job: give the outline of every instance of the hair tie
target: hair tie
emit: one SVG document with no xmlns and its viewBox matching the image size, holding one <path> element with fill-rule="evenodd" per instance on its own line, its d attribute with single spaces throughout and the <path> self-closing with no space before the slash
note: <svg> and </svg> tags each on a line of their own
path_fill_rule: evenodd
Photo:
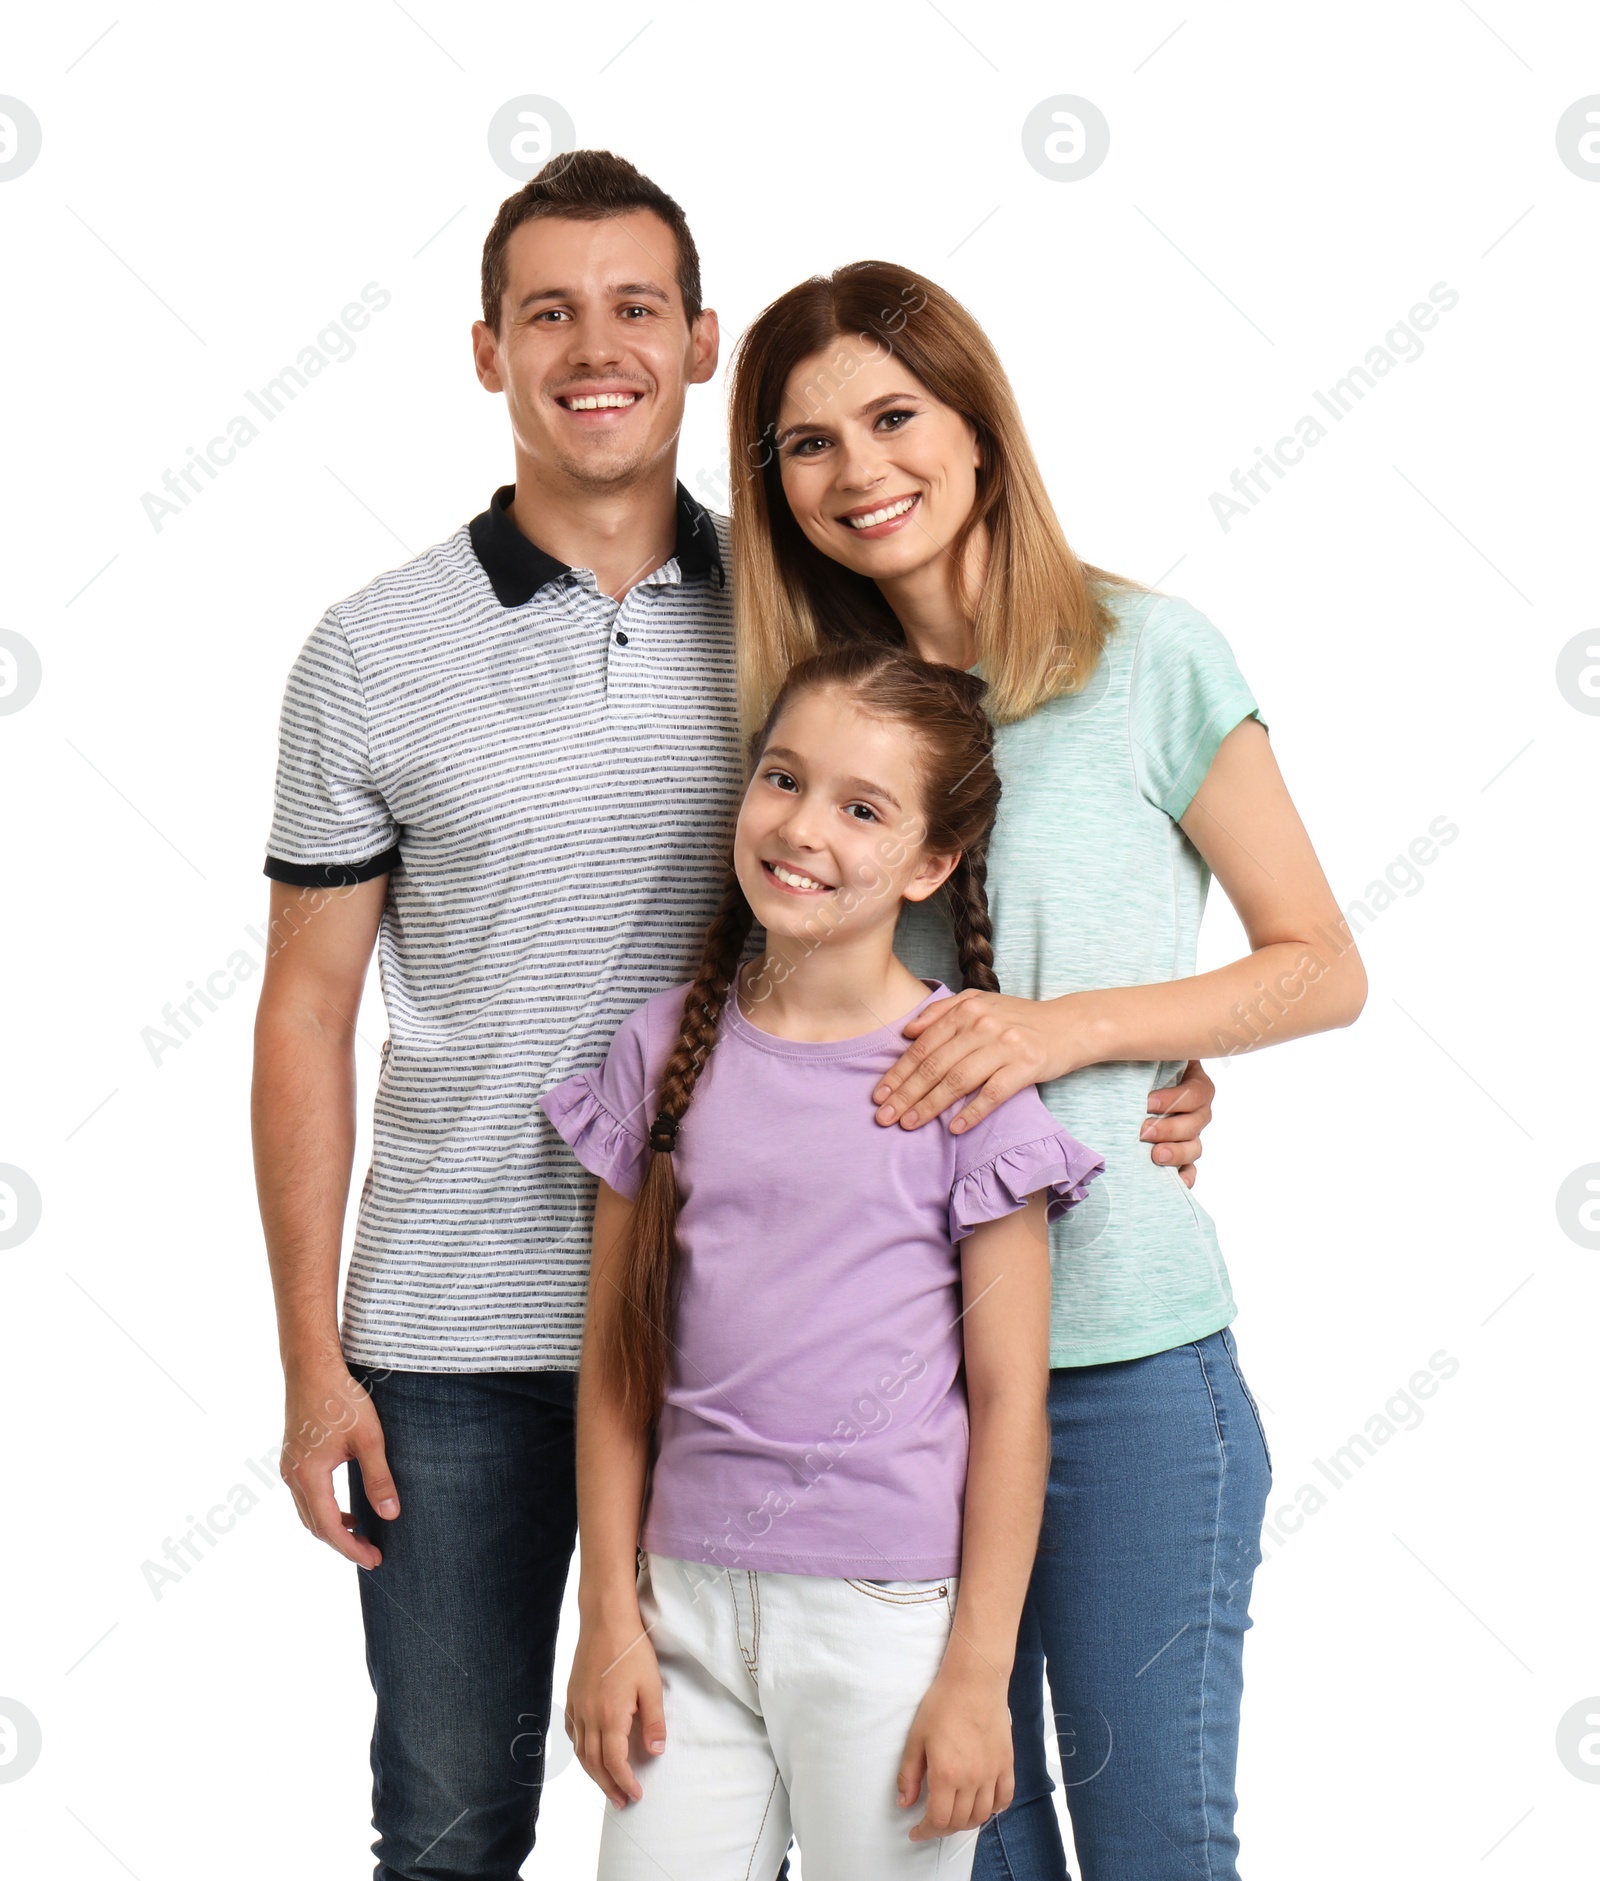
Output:
<svg viewBox="0 0 1600 1881">
<path fill-rule="evenodd" d="M 679 1120 L 662 1111 L 656 1117 L 651 1127 L 649 1140 L 652 1150 L 669 1153 L 675 1149 L 679 1126 Z"/>
</svg>

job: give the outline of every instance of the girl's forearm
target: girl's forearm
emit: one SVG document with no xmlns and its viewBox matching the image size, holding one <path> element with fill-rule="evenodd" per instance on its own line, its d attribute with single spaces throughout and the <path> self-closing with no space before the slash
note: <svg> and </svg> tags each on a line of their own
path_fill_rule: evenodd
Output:
<svg viewBox="0 0 1600 1881">
<path fill-rule="evenodd" d="M 1366 975 L 1347 930 L 1329 929 L 1315 938 L 1271 943 L 1222 968 L 1175 981 L 1074 993 L 1040 1003 L 1057 1077 L 1088 1064 L 1118 1061 L 1178 1061 L 1232 1055 L 1350 1024 L 1361 1010 L 1366 990 Z"/>
<path fill-rule="evenodd" d="M 941 1668 L 941 1677 L 997 1678 L 1009 1682 L 1022 1610 L 1038 1542 L 1049 1462 L 1049 1426 L 1041 1392 L 998 1389 L 992 1393 L 971 1393 L 969 1405 L 969 1460 L 963 1519 L 962 1567 L 952 1630 Z"/>
<path fill-rule="evenodd" d="M 631 1428 L 620 1416 L 591 1363 L 579 1375 L 576 1456 L 580 1552 L 579 1607 L 582 1618 L 595 1619 L 636 1607 L 638 1537 L 647 1464 L 647 1435 Z"/>
</svg>

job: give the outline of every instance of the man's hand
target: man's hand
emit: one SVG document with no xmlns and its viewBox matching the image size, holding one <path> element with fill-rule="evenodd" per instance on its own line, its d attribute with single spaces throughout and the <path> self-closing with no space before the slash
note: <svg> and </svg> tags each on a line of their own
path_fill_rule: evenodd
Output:
<svg viewBox="0 0 1600 1881">
<path fill-rule="evenodd" d="M 1152 1143 L 1151 1160 L 1166 1167 L 1175 1165 L 1186 1186 L 1193 1188 L 1197 1171 L 1195 1165 L 1202 1152 L 1201 1135 L 1211 1120 L 1216 1087 L 1199 1060 L 1190 1060 L 1178 1085 L 1150 1091 L 1146 1105 L 1153 1114 L 1141 1128 L 1141 1140 Z"/>
<path fill-rule="evenodd" d="M 380 1549 L 354 1532 L 356 1516 L 340 1508 L 332 1479 L 338 1466 L 353 1460 L 360 1466 L 366 1497 L 381 1518 L 393 1521 L 400 1513 L 398 1494 L 387 1463 L 383 1434 L 376 1411 L 364 1386 L 350 1374 L 341 1357 L 316 1367 L 290 1369 L 286 1375 L 286 1427 L 280 1469 L 304 1525 L 341 1555 L 364 1568 L 376 1568 L 383 1561 Z"/>
<path fill-rule="evenodd" d="M 635 1726 L 643 1753 L 654 1756 L 664 1750 L 666 1739 L 662 1683 L 656 1655 L 635 1604 L 628 1609 L 615 1611 L 596 1623 L 581 1623 L 564 1715 L 567 1732 L 581 1766 L 619 1809 L 644 1793 L 628 1759 Z"/>
<path fill-rule="evenodd" d="M 942 1672 L 927 1692 L 913 1721 L 897 1776 L 897 1805 L 903 1809 L 914 1806 L 927 1776 L 927 1805 L 921 1819 L 910 1829 L 908 1839 L 918 1843 L 982 1826 L 992 1815 L 1009 1807 L 1014 1795 L 1013 1741 L 1004 1680 L 984 1676 L 977 1680 L 946 1677 Z"/>
</svg>

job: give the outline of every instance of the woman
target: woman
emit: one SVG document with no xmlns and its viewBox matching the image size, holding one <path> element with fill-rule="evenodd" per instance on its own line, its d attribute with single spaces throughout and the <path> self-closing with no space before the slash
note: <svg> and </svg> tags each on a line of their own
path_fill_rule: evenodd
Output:
<svg viewBox="0 0 1600 1881">
<path fill-rule="evenodd" d="M 913 1043 L 873 1093 L 879 1123 L 913 1130 L 965 1098 L 951 1129 L 969 1128 L 1026 1083 L 1108 1162 L 1088 1204 L 1052 1227 L 1051 1478 L 1009 1699 L 1016 1733 L 1016 1799 L 981 1836 L 974 1881 L 1066 1876 L 1044 1757 L 1040 1673 L 1047 1668 L 1083 1881 L 1234 1881 L 1234 1791 L 1245 1627 L 1271 1462 L 1228 1327 L 1236 1310 L 1212 1226 L 1172 1167 L 1152 1166 L 1137 1148 L 1148 1083 L 1171 1084 L 1188 1058 L 1239 1051 L 1351 1023 L 1365 1000 L 1365 973 L 1277 768 L 1257 707 L 1220 634 L 1191 607 L 1078 562 L 1052 511 L 1008 382 L 980 327 L 948 294 L 908 269 L 867 261 L 798 285 L 761 314 L 740 344 L 732 398 L 733 515 L 742 703 L 755 723 L 794 659 L 865 633 L 984 677 L 1004 792 L 987 874 L 1000 994 L 968 990 L 904 1026 Z M 903 911 L 895 949 L 916 974 L 954 984 L 950 912 L 933 901 Z M 1213 872 L 1241 917 L 1252 952 L 1222 969 L 1195 973 L 1198 921 Z"/>
</svg>

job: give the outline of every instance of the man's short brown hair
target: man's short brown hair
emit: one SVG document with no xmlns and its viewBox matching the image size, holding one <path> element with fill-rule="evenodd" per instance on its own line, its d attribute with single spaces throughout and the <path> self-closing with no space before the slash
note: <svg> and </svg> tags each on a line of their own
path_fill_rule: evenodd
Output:
<svg viewBox="0 0 1600 1881">
<path fill-rule="evenodd" d="M 502 203 L 484 244 L 480 273 L 484 323 L 499 332 L 508 274 L 506 252 L 511 234 L 526 221 L 550 217 L 597 221 L 643 209 L 655 215 L 672 231 L 677 248 L 676 278 L 687 319 L 691 324 L 702 310 L 699 258 L 683 212 L 678 203 L 626 160 L 606 150 L 581 150 L 554 157 L 531 179 Z"/>
</svg>

